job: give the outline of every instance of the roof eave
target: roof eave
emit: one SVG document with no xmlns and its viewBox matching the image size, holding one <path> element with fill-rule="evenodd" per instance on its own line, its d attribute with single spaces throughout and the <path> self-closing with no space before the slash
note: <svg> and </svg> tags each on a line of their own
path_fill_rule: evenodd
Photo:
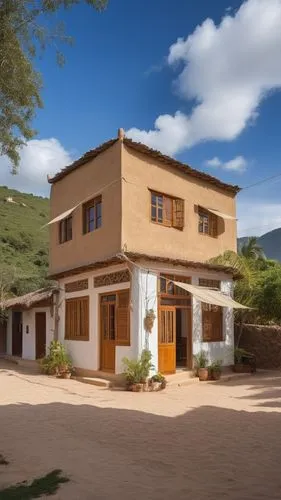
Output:
<svg viewBox="0 0 281 500">
<path fill-rule="evenodd" d="M 228 184 L 204 172 L 202 172 L 191 167 L 187 164 L 185 164 L 173 158 L 163 154 L 159 151 L 153 149 L 141 143 L 135 142 L 128 138 L 124 138 L 123 142 L 125 146 L 127 146 L 137 152 L 153 157 L 157 160 L 162 163 L 178 169 L 182 171 L 187 175 L 189 175 L 202 181 L 203 182 L 207 182 L 220 189 L 226 190 L 236 195 L 241 191 L 241 188 L 237 185 Z"/>
</svg>

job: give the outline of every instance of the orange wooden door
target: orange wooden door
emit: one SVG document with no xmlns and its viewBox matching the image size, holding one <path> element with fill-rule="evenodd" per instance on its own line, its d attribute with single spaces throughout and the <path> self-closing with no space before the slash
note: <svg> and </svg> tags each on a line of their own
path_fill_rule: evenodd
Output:
<svg viewBox="0 0 281 500">
<path fill-rule="evenodd" d="M 158 368 L 161 373 L 167 374 L 171 373 L 175 373 L 176 369 L 176 312 L 175 307 L 171 306 L 159 306 L 159 315 L 158 322 L 159 320 L 158 333 Z"/>
<path fill-rule="evenodd" d="M 116 335 L 116 309 L 115 296 L 113 295 L 111 296 L 102 296 L 100 305 L 101 331 L 101 370 L 107 372 L 115 372 L 115 357 Z"/>
<path fill-rule="evenodd" d="M 35 324 L 36 346 L 36 359 L 39 359 L 45 357 L 46 353 L 46 313 L 44 312 L 39 312 L 35 314 Z"/>
</svg>

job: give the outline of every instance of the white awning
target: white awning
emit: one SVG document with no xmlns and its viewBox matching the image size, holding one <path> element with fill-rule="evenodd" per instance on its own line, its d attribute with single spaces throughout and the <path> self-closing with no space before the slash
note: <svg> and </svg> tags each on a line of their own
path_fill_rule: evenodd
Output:
<svg viewBox="0 0 281 500">
<path fill-rule="evenodd" d="M 202 287 L 174 281 L 173 283 L 177 286 L 189 292 L 200 301 L 209 304 L 217 305 L 218 306 L 231 308 L 242 309 L 249 309 L 249 307 L 243 305 L 233 300 L 230 296 L 226 295 L 219 291 L 214 290 L 209 288 Z"/>
<path fill-rule="evenodd" d="M 207 208 L 205 209 L 217 216 L 227 220 L 237 220 L 236 218 L 228 214 L 225 214 L 221 212 L 218 210 L 211 208 Z"/>
<path fill-rule="evenodd" d="M 79 205 L 77 205 L 69 209 L 56 217 L 43 226 L 43 227 L 47 227 L 45 226 L 58 222 L 63 219 L 69 216 L 78 206 Z"/>
</svg>

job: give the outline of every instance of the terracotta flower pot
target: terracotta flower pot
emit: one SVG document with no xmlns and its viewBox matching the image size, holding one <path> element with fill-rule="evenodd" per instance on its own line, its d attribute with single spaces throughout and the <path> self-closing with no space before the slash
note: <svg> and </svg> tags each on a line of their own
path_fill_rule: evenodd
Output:
<svg viewBox="0 0 281 500">
<path fill-rule="evenodd" d="M 146 316 L 144 320 L 144 324 L 146 331 L 150 332 L 151 334 L 151 330 L 152 331 L 155 319 L 155 316 Z"/>
<path fill-rule="evenodd" d="M 252 369 L 251 365 L 247 364 L 240 363 L 236 363 L 233 368 L 234 372 L 239 373 L 251 373 L 252 371 Z"/>
<path fill-rule="evenodd" d="M 209 372 L 208 368 L 199 368 L 198 371 L 199 381 L 207 381 L 209 377 Z"/>
<path fill-rule="evenodd" d="M 153 382 L 152 385 L 152 390 L 154 391 L 158 391 L 162 389 L 162 383 L 160 382 Z"/>
<path fill-rule="evenodd" d="M 137 384 L 132 384 L 132 391 L 135 392 L 143 392 L 143 384 L 139 383 Z"/>
<path fill-rule="evenodd" d="M 64 373 L 60 373 L 57 377 L 59 378 L 66 379 L 70 379 L 71 377 L 71 372 L 62 372 Z"/>
<path fill-rule="evenodd" d="M 212 379 L 215 380 L 219 380 L 221 377 L 221 371 L 219 370 L 213 370 L 212 373 Z"/>
</svg>

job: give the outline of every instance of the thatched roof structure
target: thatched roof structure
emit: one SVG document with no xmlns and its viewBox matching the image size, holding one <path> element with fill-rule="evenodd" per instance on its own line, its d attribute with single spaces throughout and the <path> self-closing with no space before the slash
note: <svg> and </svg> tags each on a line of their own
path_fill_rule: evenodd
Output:
<svg viewBox="0 0 281 500">
<path fill-rule="evenodd" d="M 40 289 L 29 293 L 22 296 L 12 298 L 5 301 L 0 304 L 1 309 L 11 309 L 9 308 L 18 309 L 29 309 L 33 307 L 36 307 L 51 304 L 51 301 L 53 294 L 58 292 L 58 286 L 51 286 L 49 287 Z"/>
</svg>

